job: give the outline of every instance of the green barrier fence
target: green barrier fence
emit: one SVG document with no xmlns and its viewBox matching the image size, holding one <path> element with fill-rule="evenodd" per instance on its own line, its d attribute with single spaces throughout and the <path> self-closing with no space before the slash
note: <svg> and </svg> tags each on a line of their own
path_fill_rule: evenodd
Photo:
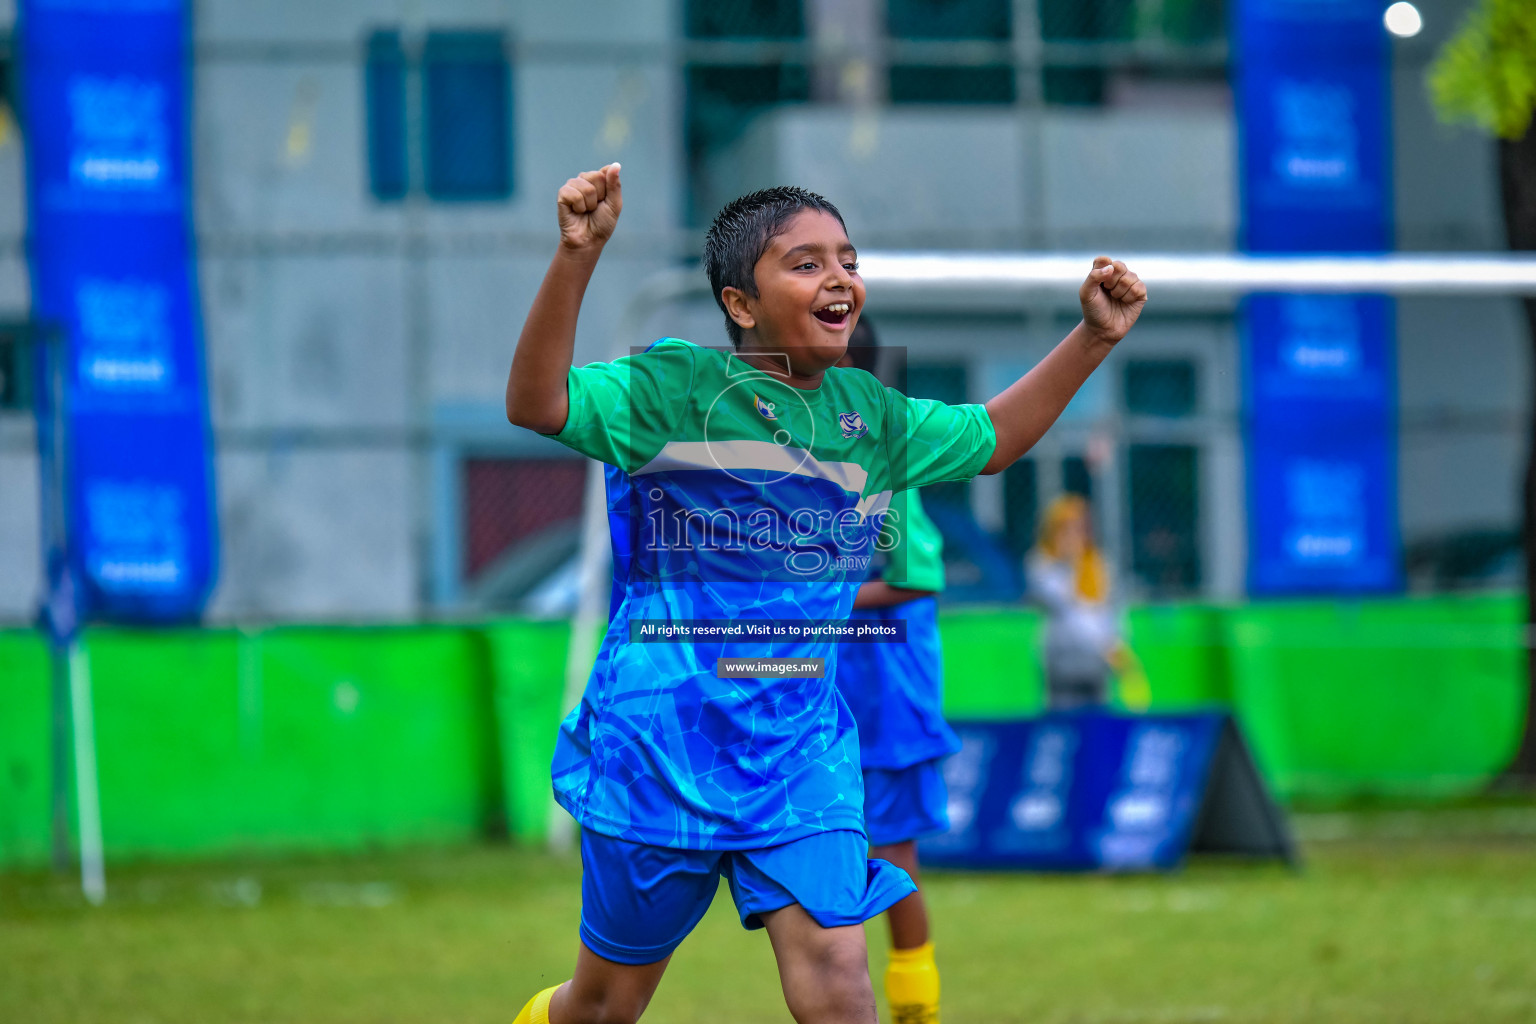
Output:
<svg viewBox="0 0 1536 1024">
<path fill-rule="evenodd" d="M 1362 794 L 1427 797 L 1450 796 L 1476 791 L 1513 758 L 1526 712 L 1525 650 L 1520 601 L 1503 598 L 1472 597 L 1429 601 L 1370 602 L 1348 605 L 1308 603 L 1235 609 L 1223 617 L 1237 711 L 1264 773 L 1282 796 L 1341 798 Z"/>
<path fill-rule="evenodd" d="M 98 628 L 89 637 L 106 854 L 116 860 L 460 842 L 503 833 L 530 843 L 543 837 L 550 815 L 548 778 L 569 633 L 566 623 L 512 620 L 477 624 L 386 628 L 288 627 L 147 632 Z M 1437 798 L 1475 791 L 1511 757 L 1525 713 L 1524 650 L 1518 599 L 1482 596 L 1337 604 L 1187 605 L 1135 609 L 1130 615 L 1131 640 L 1145 665 L 1156 710 L 1230 704 L 1243 724 L 1266 774 L 1282 797 L 1337 798 L 1382 794 Z M 45 647 L 34 632 L 0 631 L 0 866 L 45 863 L 49 844 L 49 667 Z M 1035 713 L 1041 705 L 1037 615 L 1027 609 L 955 609 L 944 613 L 947 712 L 956 717 L 1005 717 Z"/>
<path fill-rule="evenodd" d="M 407 629 L 184 630 L 161 633 L 93 629 L 88 638 L 104 837 L 109 858 L 192 856 L 236 851 L 356 849 L 383 845 L 463 841 L 497 831 L 504 812 L 487 644 L 476 630 L 423 627 Z M 34 863 L 46 859 L 48 836 L 48 670 L 41 642 L 22 633 L 0 636 L 0 821 L 0 863 Z"/>
</svg>

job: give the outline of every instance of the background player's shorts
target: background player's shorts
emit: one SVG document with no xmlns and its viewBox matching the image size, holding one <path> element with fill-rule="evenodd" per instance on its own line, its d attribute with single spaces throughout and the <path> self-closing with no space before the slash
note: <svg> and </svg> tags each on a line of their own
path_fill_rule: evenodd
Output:
<svg viewBox="0 0 1536 1024">
<path fill-rule="evenodd" d="M 865 817 L 869 842 L 873 846 L 890 845 L 944 832 L 948 829 L 947 792 L 941 770 L 941 759 L 932 759 L 901 769 L 864 769 Z"/>
<path fill-rule="evenodd" d="M 675 849 L 635 843 L 583 830 L 581 848 L 583 865 L 581 939 L 588 948 L 605 959 L 624 964 L 648 964 L 667 958 L 708 911 L 722 876 L 728 881 L 742 924 L 749 929 L 762 927 L 760 915 L 797 903 L 823 928 L 858 924 L 878 915 L 917 890 L 907 873 L 887 862 L 867 859 L 868 841 L 855 831 L 830 831 L 766 849 L 743 851 Z"/>
</svg>

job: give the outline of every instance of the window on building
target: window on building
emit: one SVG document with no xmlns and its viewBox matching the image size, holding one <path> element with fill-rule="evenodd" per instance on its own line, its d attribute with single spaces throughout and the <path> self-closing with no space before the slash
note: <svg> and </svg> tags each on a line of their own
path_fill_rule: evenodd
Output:
<svg viewBox="0 0 1536 1024">
<path fill-rule="evenodd" d="M 27 411 L 30 407 L 29 371 L 30 340 L 23 331 L 0 326 L 0 412 Z"/>
<path fill-rule="evenodd" d="M 1093 497 L 1093 475 L 1087 459 L 1080 455 L 1070 455 L 1062 458 L 1062 488 L 1065 493 L 1078 495 L 1091 501 Z"/>
<path fill-rule="evenodd" d="M 382 201 L 398 200 L 417 188 L 433 199 L 448 201 L 505 199 L 513 191 L 512 83 L 504 33 L 494 30 L 428 32 L 420 53 L 419 76 L 398 30 L 373 31 L 368 37 L 365 76 L 370 190 Z M 413 81 L 420 83 L 420 130 L 410 122 L 408 94 Z M 412 165 L 419 166 L 424 181 L 412 181 Z"/>
<path fill-rule="evenodd" d="M 1133 27 L 1137 6 L 1129 0 L 1040 0 L 1041 39 L 1046 43 L 1079 43 L 1125 39 Z M 1044 97 L 1048 103 L 1068 105 L 1096 105 L 1104 102 L 1107 80 L 1106 72 L 1102 67 L 1082 66 L 1046 66 L 1042 82 Z"/>
<path fill-rule="evenodd" d="M 408 190 L 409 180 L 407 148 L 406 61 L 399 31 L 379 29 L 368 36 L 365 78 L 368 164 L 370 188 L 375 198 L 388 201 L 402 198 Z"/>
<path fill-rule="evenodd" d="M 704 201 L 709 189 L 696 186 L 705 179 L 708 158 L 736 141 L 758 115 L 784 103 L 803 102 L 810 98 L 810 73 L 804 63 L 764 60 L 756 63 L 690 64 L 685 68 L 685 144 L 695 187 L 689 191 L 693 198 Z M 685 26 L 689 39 L 753 42 L 795 41 L 805 38 L 805 26 L 801 0 L 686 0 Z M 706 223 L 716 211 L 695 207 L 689 212 L 696 223 Z"/>
<path fill-rule="evenodd" d="M 469 458 L 463 462 L 463 577 L 472 583 L 492 573 L 499 577 L 493 584 L 507 600 L 515 599 L 554 573 L 570 556 L 578 539 L 587 468 L 581 459 Z"/>
<path fill-rule="evenodd" d="M 1199 454 L 1196 446 L 1175 444 L 1132 444 L 1129 449 L 1129 498 L 1132 571 L 1143 586 L 1156 596 L 1173 596 L 1197 590 L 1201 580 L 1198 534 Z"/>
<path fill-rule="evenodd" d="M 1127 413 L 1134 415 L 1174 418 L 1190 416 L 1195 412 L 1198 399 L 1195 366 L 1190 359 L 1132 359 L 1124 366 L 1124 407 Z"/>
<path fill-rule="evenodd" d="M 456 31 L 428 33 L 423 56 L 424 167 L 427 194 L 435 199 L 474 200 L 506 198 L 512 191 L 511 138 L 511 76 L 501 32 Z"/>
<path fill-rule="evenodd" d="M 1227 0 L 1160 0 L 1153 12 L 1142 12 L 1139 20 L 1151 22 L 1142 34 L 1149 34 L 1171 43 L 1198 44 L 1213 42 L 1225 38 Z"/>
<path fill-rule="evenodd" d="M 794 39 L 804 35 L 804 20 L 802 0 L 687 0 L 685 13 L 687 33 L 690 38 L 709 39 Z"/>
<path fill-rule="evenodd" d="M 889 0 L 886 31 L 895 40 L 1007 41 L 1012 38 L 1011 0 Z M 892 103 L 1012 103 L 1016 95 L 1012 65 L 950 66 L 896 64 L 889 69 L 889 92 Z"/>
<path fill-rule="evenodd" d="M 1038 520 L 1039 492 L 1037 469 L 1034 459 L 1024 458 L 1017 461 L 1002 472 L 1005 540 L 1010 553 L 1021 558 L 1034 546 Z"/>
</svg>

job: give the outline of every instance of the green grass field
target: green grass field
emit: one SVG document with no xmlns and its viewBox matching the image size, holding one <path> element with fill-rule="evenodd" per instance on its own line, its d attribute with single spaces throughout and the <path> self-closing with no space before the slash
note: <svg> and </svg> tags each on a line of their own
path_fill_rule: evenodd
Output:
<svg viewBox="0 0 1536 1024">
<path fill-rule="evenodd" d="M 1303 834 L 1354 836 L 1307 843 L 1304 871 L 1204 862 L 1167 877 L 1048 877 L 936 874 L 927 879 L 945 988 L 947 1024 L 1137 1022 L 1528 1022 L 1536 1020 L 1536 838 L 1528 827 L 1494 835 L 1456 828 L 1427 830 L 1385 815 L 1363 831 L 1332 815 L 1303 823 Z M 580 878 L 576 863 L 513 849 L 479 848 L 363 857 L 121 869 L 112 874 L 109 906 L 86 909 L 69 883 L 47 875 L 0 875 L 0 1020 L 17 1024 L 363 1024 L 446 1022 L 506 1024 L 532 990 L 565 977 L 573 959 Z M 765 935 L 740 930 L 724 889 L 707 918 L 677 955 L 647 1018 L 658 1023 L 787 1021 Z M 883 925 L 871 927 L 872 968 L 883 970 Z"/>
</svg>

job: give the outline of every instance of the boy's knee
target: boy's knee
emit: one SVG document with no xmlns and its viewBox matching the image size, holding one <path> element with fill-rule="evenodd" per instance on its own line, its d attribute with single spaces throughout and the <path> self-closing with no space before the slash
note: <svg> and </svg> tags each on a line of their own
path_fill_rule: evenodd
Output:
<svg viewBox="0 0 1536 1024">
<path fill-rule="evenodd" d="M 797 986 L 790 1001 L 791 1013 L 803 1024 L 834 1022 L 874 1020 L 874 996 L 868 972 L 867 954 L 861 945 L 841 944 L 818 950 L 806 965 L 805 984 Z"/>
</svg>

